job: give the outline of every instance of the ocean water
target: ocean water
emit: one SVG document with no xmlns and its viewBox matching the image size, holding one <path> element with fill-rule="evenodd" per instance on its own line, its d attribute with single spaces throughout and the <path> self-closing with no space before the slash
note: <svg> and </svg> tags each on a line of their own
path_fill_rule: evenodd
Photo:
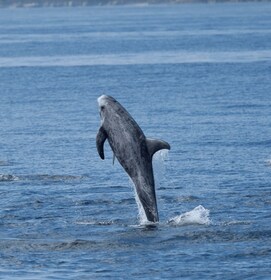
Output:
<svg viewBox="0 0 271 280">
<path fill-rule="evenodd" d="M 271 271 L 271 3 L 236 4 L 206 4 L 147 6 L 128 6 L 76 8 L 0 9 L 0 279 L 7 279 L 270 279 Z M 97 99 L 102 94 L 112 95 L 130 112 L 147 136 L 168 141 L 171 146 L 170 152 L 161 151 L 153 158 L 160 223 L 155 228 L 141 224 L 131 182 L 117 160 L 113 166 L 113 155 L 107 143 L 105 150 L 105 161 L 100 159 L 96 150 L 95 136 L 100 124 Z"/>
</svg>

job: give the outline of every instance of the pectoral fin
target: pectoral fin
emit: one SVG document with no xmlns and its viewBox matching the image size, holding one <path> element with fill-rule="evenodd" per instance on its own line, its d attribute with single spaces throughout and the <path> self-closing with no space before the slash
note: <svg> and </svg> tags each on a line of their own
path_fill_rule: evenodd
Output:
<svg viewBox="0 0 271 280">
<path fill-rule="evenodd" d="M 97 150 L 102 160 L 103 158 L 104 160 L 104 143 L 107 138 L 108 137 L 106 132 L 103 127 L 100 127 L 100 128 L 97 134 L 96 139 L 96 144 Z"/>
<path fill-rule="evenodd" d="M 158 151 L 162 149 L 166 149 L 170 150 L 170 145 L 166 142 L 161 140 L 151 139 L 147 138 L 146 140 L 149 153 L 151 157 Z"/>
</svg>

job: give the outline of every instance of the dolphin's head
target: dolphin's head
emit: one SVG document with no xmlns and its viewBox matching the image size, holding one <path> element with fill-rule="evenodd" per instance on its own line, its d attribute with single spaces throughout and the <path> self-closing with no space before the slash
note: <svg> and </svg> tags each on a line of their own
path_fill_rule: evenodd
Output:
<svg viewBox="0 0 271 280">
<path fill-rule="evenodd" d="M 97 99 L 99 107 L 100 115 L 102 124 L 104 122 L 105 118 L 109 118 L 115 115 L 120 105 L 113 97 L 106 95 L 102 95 Z"/>
</svg>

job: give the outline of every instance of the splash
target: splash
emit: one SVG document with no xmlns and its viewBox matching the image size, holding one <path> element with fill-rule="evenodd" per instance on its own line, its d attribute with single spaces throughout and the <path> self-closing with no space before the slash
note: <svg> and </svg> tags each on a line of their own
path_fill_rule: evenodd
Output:
<svg viewBox="0 0 271 280">
<path fill-rule="evenodd" d="M 140 201 L 135 188 L 134 186 L 133 190 L 134 188 L 134 193 L 136 202 L 138 207 L 138 217 L 140 225 L 148 225 L 146 224 L 150 223 L 147 218 L 143 207 Z"/>
<path fill-rule="evenodd" d="M 130 183 L 133 187 L 134 194 L 138 209 L 138 216 L 137 216 L 139 221 L 139 225 L 142 226 L 154 226 L 159 223 L 155 223 L 148 220 L 144 210 L 143 206 L 140 201 L 133 183 L 131 179 L 130 178 Z"/>
<path fill-rule="evenodd" d="M 204 208 L 204 207 L 200 205 L 198 206 L 192 210 L 183 214 L 182 214 L 170 219 L 168 222 L 170 224 L 181 226 L 186 225 L 209 225 L 211 222 L 209 216 L 209 210 Z"/>
<path fill-rule="evenodd" d="M 168 156 L 169 150 L 165 149 L 163 149 L 158 151 L 154 154 L 154 158 L 156 161 L 156 159 L 160 161 L 164 161 L 167 160 Z"/>
<path fill-rule="evenodd" d="M 164 163 L 165 161 L 168 157 L 168 150 L 164 149 L 155 153 L 153 162 L 154 168 L 154 173 L 156 188 L 161 185 L 163 175 L 165 172 L 165 168 Z M 147 218 L 143 207 L 139 199 L 137 194 L 133 183 L 131 179 L 130 178 L 130 182 L 133 187 L 135 198 L 138 208 L 138 218 L 140 225 L 154 225 L 157 223 L 150 222 Z M 158 212 L 159 210 L 159 204 L 158 206 Z"/>
<path fill-rule="evenodd" d="M 163 149 L 155 153 L 153 157 L 153 165 L 156 190 L 158 189 L 156 188 L 161 188 L 163 185 L 166 179 L 165 180 L 166 170 L 166 166 L 165 162 L 168 160 L 168 156 L 169 150 Z"/>
</svg>

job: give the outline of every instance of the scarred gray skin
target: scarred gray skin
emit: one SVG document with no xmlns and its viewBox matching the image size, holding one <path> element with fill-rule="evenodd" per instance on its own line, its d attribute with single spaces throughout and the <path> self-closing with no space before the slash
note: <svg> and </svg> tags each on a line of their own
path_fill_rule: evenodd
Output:
<svg viewBox="0 0 271 280">
<path fill-rule="evenodd" d="M 108 140 L 114 154 L 122 166 L 134 183 L 139 200 L 142 205 L 148 221 L 153 222 L 157 222 L 159 221 L 156 197 L 155 192 L 155 187 L 152 162 L 152 157 L 155 152 L 161 149 L 170 149 L 170 145 L 164 141 L 147 139 L 141 129 L 129 113 L 124 108 L 124 107 L 111 96 L 102 95 L 98 100 L 100 110 L 101 122 L 101 126 L 96 138 L 96 143 L 98 152 L 101 158 L 104 159 L 104 153 L 103 146 L 106 139 Z"/>
</svg>

